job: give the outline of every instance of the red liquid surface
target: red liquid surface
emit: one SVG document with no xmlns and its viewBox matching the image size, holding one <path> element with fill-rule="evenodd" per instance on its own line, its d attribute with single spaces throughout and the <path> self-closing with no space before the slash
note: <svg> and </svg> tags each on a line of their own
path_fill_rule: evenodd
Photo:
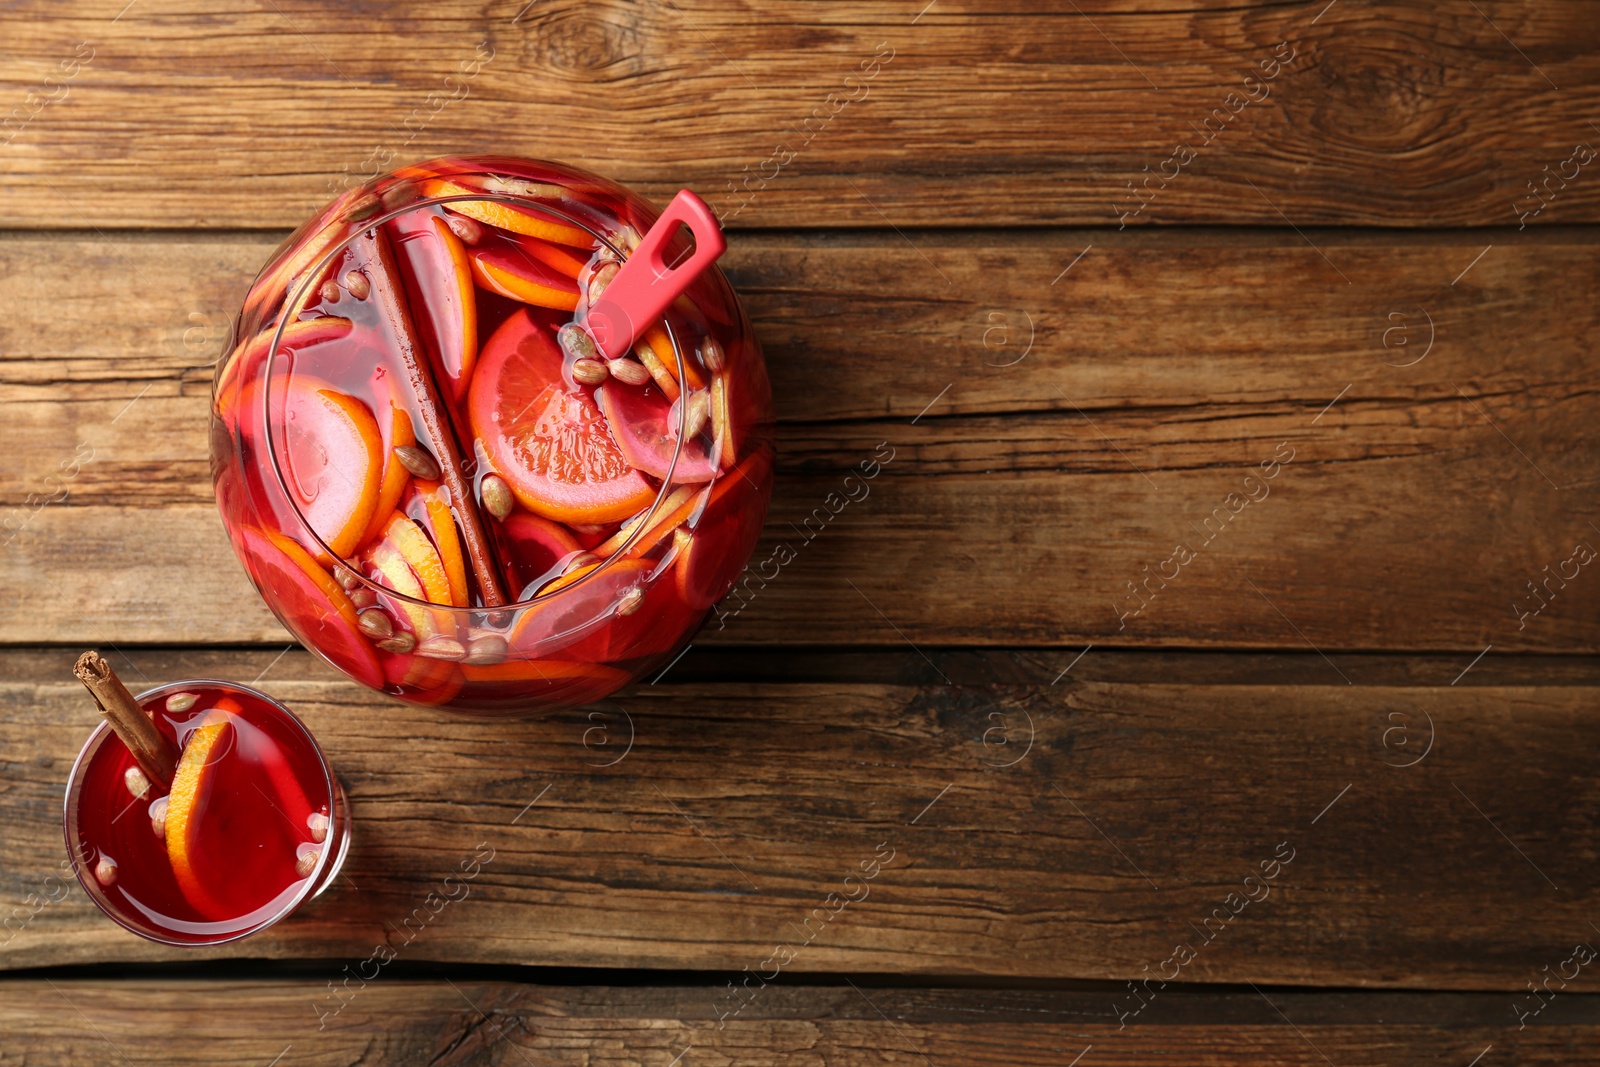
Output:
<svg viewBox="0 0 1600 1067">
<path fill-rule="evenodd" d="M 326 821 L 321 822 L 321 842 L 313 822 L 331 818 L 331 799 L 323 763 L 301 728 L 274 706 L 236 688 L 191 687 L 184 690 L 199 697 L 187 712 L 169 712 L 164 694 L 144 704 L 160 730 L 183 747 L 207 723 L 222 723 L 198 780 L 186 843 L 188 873 L 180 879 L 168 840 L 152 827 L 151 806 L 165 796 L 170 814 L 175 801 L 153 784 L 141 799 L 130 792 L 123 775 L 137 763 L 115 734 L 105 737 L 84 770 L 72 829 L 84 878 L 112 910 L 134 926 L 175 942 L 208 943 L 247 933 L 274 917 L 304 888 L 308 876 L 299 872 L 316 861 L 301 858 L 335 846 Z M 115 878 L 107 885 L 95 875 L 105 859 L 115 864 Z M 179 830 L 169 813 L 167 831 Z"/>
<path fill-rule="evenodd" d="M 770 387 L 749 324 L 721 273 L 703 275 L 627 357 L 635 382 L 611 373 L 598 385 L 579 380 L 580 352 L 557 341 L 562 326 L 582 319 L 596 280 L 653 222 L 654 212 L 620 187 L 569 168 L 514 160 L 443 160 L 404 170 L 369 187 L 390 208 L 420 197 L 522 190 L 566 215 L 482 201 L 416 207 L 379 225 L 393 251 L 397 278 L 352 243 L 319 270 L 313 264 L 362 225 L 339 220 L 348 196 L 301 229 L 255 283 L 241 318 L 241 346 L 219 367 L 214 409 L 213 455 L 219 504 L 237 551 L 269 605 L 295 636 L 356 680 L 413 702 L 486 712 L 523 712 L 597 700 L 675 656 L 734 582 L 753 550 L 770 494 L 772 462 Z M 380 289 L 389 288 L 409 313 L 486 534 L 488 562 L 514 609 L 491 615 L 466 546 L 461 500 L 399 459 L 396 447 L 420 447 L 442 466 L 447 456 L 429 439 L 424 401 L 410 379 Z M 484 483 L 501 478 L 513 496 L 511 513 L 496 517 Z M 272 331 L 285 314 L 291 319 L 274 351 Z M 571 223 L 575 218 L 607 237 L 602 242 Z"/>
</svg>

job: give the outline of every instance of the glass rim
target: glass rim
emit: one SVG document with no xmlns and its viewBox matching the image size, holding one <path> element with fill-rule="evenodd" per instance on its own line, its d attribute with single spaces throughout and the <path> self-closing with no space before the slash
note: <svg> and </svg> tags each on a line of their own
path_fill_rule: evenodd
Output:
<svg viewBox="0 0 1600 1067">
<path fill-rule="evenodd" d="M 214 939 L 200 940 L 183 940 L 165 936 L 142 928 L 103 901 L 103 889 L 80 858 L 74 818 L 83 780 L 90 762 L 113 731 L 109 721 L 102 720 L 92 731 L 77 755 L 69 775 L 63 805 L 63 831 L 69 859 L 78 880 L 88 897 L 103 913 L 128 931 L 154 942 L 181 947 L 198 948 L 227 944 L 268 929 L 289 916 L 311 896 L 331 859 L 339 850 L 328 848 L 321 850 L 316 866 L 304 880 L 302 889 L 278 911 L 249 928 Z M 177 690 L 208 687 L 241 691 L 259 699 L 276 709 L 302 734 L 317 757 L 327 786 L 330 823 L 328 839 L 332 841 L 334 827 L 330 821 L 337 815 L 337 778 L 315 737 L 298 716 L 279 700 L 249 685 L 215 678 L 194 678 L 175 681 L 151 688 L 134 696 L 135 703 L 142 706 L 146 700 Z"/>
<path fill-rule="evenodd" d="M 297 307 L 329 264 L 363 233 L 411 211 L 461 202 L 497 202 L 525 208 L 556 217 L 586 231 L 624 264 L 630 256 L 585 220 L 528 195 L 499 192 L 474 192 L 422 198 L 358 223 L 355 229 L 310 265 L 298 287 L 286 291 L 282 313 L 272 335 L 264 365 L 266 380 L 261 390 L 261 423 L 265 432 L 265 453 L 276 483 L 292 511 L 300 530 L 312 539 L 317 548 L 374 593 L 434 611 L 481 615 L 496 612 L 515 612 L 551 602 L 605 574 L 616 563 L 626 559 L 629 548 L 647 532 L 651 521 L 675 487 L 672 478 L 684 446 L 683 430 L 687 416 L 687 405 L 678 405 L 677 445 L 655 498 L 622 544 L 585 574 L 555 590 L 497 606 L 440 604 L 411 596 L 367 577 L 332 550 L 312 527 L 287 486 L 274 443 L 271 401 L 274 363 L 284 331 L 291 320 L 289 309 Z M 669 318 L 662 318 L 681 383 L 685 374 L 683 348 Z M 450 178 L 456 183 L 476 176 L 463 174 Z"/>
</svg>

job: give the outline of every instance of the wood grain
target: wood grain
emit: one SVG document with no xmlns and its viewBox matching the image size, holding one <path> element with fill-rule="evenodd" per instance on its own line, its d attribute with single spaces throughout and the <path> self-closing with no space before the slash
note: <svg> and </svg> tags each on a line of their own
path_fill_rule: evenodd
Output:
<svg viewBox="0 0 1600 1067">
<path fill-rule="evenodd" d="M 657 3 L 501 0 L 351 8 L 309 2 L 177 9 L 112 3 L 32 1 L 6 8 L 7 62 L 0 81 L 7 165 L 0 173 L 0 226 L 292 227 L 343 184 L 403 162 L 456 151 L 498 151 L 571 160 L 609 174 L 662 203 L 684 185 L 704 192 L 735 226 L 923 226 L 1075 224 L 1116 227 L 1135 200 L 1128 184 L 1166 173 L 1130 225 L 1201 222 L 1515 227 L 1530 184 L 1558 172 L 1586 140 L 1600 61 L 1596 22 L 1582 5 L 1485 3 L 1365 5 L 1095 3 L 1069 9 L 1030 0 L 917 1 L 875 6 L 769 0 Z M 1571 181 L 1551 180 L 1552 202 L 1532 223 L 1595 221 L 1600 185 L 1582 168 Z M 1283 41 L 1296 56 L 1272 81 L 1245 85 Z M 1198 154 L 1181 167 L 1173 159 L 1181 142 Z"/>
<path fill-rule="evenodd" d="M 329 995 L 316 981 L 29 980 L 0 983 L 0 1025 L 38 1064 L 268 1063 L 275 1055 L 299 1064 L 426 1063 L 447 1067 L 526 1064 L 596 1067 L 627 1064 L 747 1064 L 763 1067 L 945 1063 L 1059 1067 L 1082 1053 L 1084 1062 L 1178 1062 L 1208 1066 L 1246 1063 L 1372 1065 L 1411 1062 L 1467 1063 L 1491 1046 L 1501 1062 L 1542 1065 L 1578 1062 L 1593 1048 L 1597 998 L 1581 994 L 1558 998 L 1538 1025 L 1517 1031 L 1502 996 L 1174 992 L 1150 1008 L 1151 1018 L 1118 1030 L 1113 1021 L 1115 996 L 1098 992 L 887 988 L 863 979 L 852 987 L 770 987 L 737 1017 L 718 1025 L 715 986 L 561 987 L 480 980 L 420 981 L 391 978 L 368 983 L 322 1031 L 311 1009 Z"/>
<path fill-rule="evenodd" d="M 1554 232 L 1486 251 L 1476 237 L 1315 234 L 1322 254 L 1292 234 L 1201 231 L 1113 236 L 1068 232 L 915 235 L 758 235 L 736 238 L 729 264 L 765 339 L 780 415 L 780 481 L 761 561 L 784 540 L 798 557 L 705 640 L 764 643 L 1121 645 L 1346 649 L 1589 651 L 1600 637 L 1600 600 L 1584 592 L 1587 570 L 1539 603 L 1526 587 L 1569 559 L 1577 541 L 1600 545 L 1591 488 L 1600 476 L 1592 291 L 1600 282 L 1590 234 Z M 0 412 L 16 433 L 0 473 L 0 522 L 21 531 L 0 552 L 0 579 L 22 610 L 0 614 L 0 642 L 276 642 L 281 632 L 242 579 L 211 505 L 205 431 L 209 367 L 226 340 L 228 316 L 273 237 L 118 234 L 0 239 L 0 298 L 13 310 L 0 331 Z M 814 533 L 845 476 L 886 443 L 894 457 L 862 498 Z M 1266 460 L 1293 452 L 1265 497 L 1224 524 L 1214 514 Z M 1158 574 L 1181 540 L 1198 556 L 1163 590 Z"/>
<path fill-rule="evenodd" d="M 1348 686 L 1316 655 L 1300 657 L 1293 683 L 1275 661 L 1215 657 L 1193 678 L 1178 659 L 1095 652 L 1056 682 L 831 682 L 827 672 L 779 683 L 722 678 L 642 686 L 601 707 L 523 724 L 486 724 L 407 709 L 365 695 L 301 653 L 135 652 L 112 661 L 134 687 L 195 675 L 253 679 L 302 715 L 349 786 L 357 834 L 344 879 L 286 924 L 239 945 L 185 952 L 153 946 L 113 927 L 60 875 L 60 788 L 95 715 L 67 674 L 68 650 L 0 654 L 0 766 L 0 888 L 13 909 L 0 954 L 3 967 L 238 957 L 329 961 L 333 976 L 386 940 L 404 961 L 716 971 L 717 986 L 794 945 L 786 971 L 1122 980 L 1162 971 L 1181 943 L 1197 955 L 1177 972 L 1183 981 L 1517 991 L 1588 938 L 1600 796 L 1594 778 L 1593 665 L 1556 683 L 1418 684 L 1406 664 L 1361 675 L 1354 660 L 1335 660 Z M 442 880 L 484 849 L 493 855 L 451 904 L 427 901 L 463 886 Z M 1261 897 L 1214 926 L 1231 892 Z M 889 857 L 867 881 L 844 881 L 876 855 Z"/>
</svg>

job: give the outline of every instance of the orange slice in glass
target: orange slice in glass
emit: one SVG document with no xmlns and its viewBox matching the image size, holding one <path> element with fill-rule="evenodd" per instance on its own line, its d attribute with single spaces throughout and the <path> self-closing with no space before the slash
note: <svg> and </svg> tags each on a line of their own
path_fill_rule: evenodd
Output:
<svg viewBox="0 0 1600 1067">
<path fill-rule="evenodd" d="M 576 284 L 571 278 L 520 252 L 503 247 L 474 250 L 470 258 L 473 279 L 488 291 L 531 305 L 565 311 L 575 310 L 579 302 L 579 292 Z"/>
<path fill-rule="evenodd" d="M 705 489 L 697 486 L 679 486 L 651 510 L 647 519 L 640 520 L 649 523 L 628 548 L 628 557 L 640 557 L 647 554 L 693 514 L 703 501 Z M 637 524 L 626 523 L 607 540 L 593 551 L 604 560 L 623 547 L 634 535 Z"/>
<path fill-rule="evenodd" d="M 384 531 L 384 538 L 397 549 L 421 584 L 425 599 L 433 604 L 449 605 L 453 603 L 452 592 L 447 570 L 435 546 L 412 520 L 397 513 L 392 516 Z"/>
<path fill-rule="evenodd" d="M 525 237 L 516 241 L 517 247 L 532 258 L 574 280 L 580 277 L 586 265 L 586 259 L 581 258 L 554 244 L 532 238 Z"/>
<path fill-rule="evenodd" d="M 569 386 L 563 378 L 563 358 L 549 332 L 524 311 L 509 317 L 484 347 L 469 395 L 468 408 L 474 436 L 485 446 L 492 468 L 504 478 L 521 504 L 533 513 L 562 522 L 594 524 L 618 521 L 637 513 L 653 499 L 656 490 L 626 461 L 588 388 Z"/>
<path fill-rule="evenodd" d="M 450 384 L 453 397 L 458 401 L 464 397 L 478 349 L 476 296 L 472 269 L 465 247 L 440 216 L 421 209 L 393 219 L 386 224 L 396 236 L 394 244 L 418 328 L 429 351 Z"/>
<path fill-rule="evenodd" d="M 272 590 L 276 612 L 293 633 L 321 655 L 363 684 L 381 688 L 381 670 L 370 643 L 359 633 L 357 612 L 352 602 L 331 574 L 301 545 L 281 534 L 242 527 L 237 535 L 242 556 L 254 582 L 261 588 Z"/>
<path fill-rule="evenodd" d="M 470 602 L 470 589 L 463 547 L 447 497 L 447 492 L 440 482 L 417 479 L 413 482 L 414 491 L 405 506 L 406 515 L 425 529 L 439 555 L 449 581 L 452 603 L 456 606 L 467 606 Z"/>
<path fill-rule="evenodd" d="M 177 765 L 170 793 L 166 819 L 165 840 L 174 875 L 186 899 L 204 914 L 221 917 L 227 914 L 228 908 L 210 892 L 205 880 L 196 872 L 201 816 L 215 784 L 212 769 L 234 742 L 231 710 L 220 705 L 231 702 L 235 711 L 239 705 L 225 698 L 189 736 Z"/>
<path fill-rule="evenodd" d="M 395 510 L 411 476 L 409 470 L 398 460 L 393 448 L 404 446 L 413 446 L 417 443 L 413 423 L 408 411 L 391 401 L 390 417 L 386 426 L 379 429 L 387 431 L 388 445 L 383 457 L 384 469 L 372 518 L 357 545 L 363 544 L 380 534 Z"/>
<path fill-rule="evenodd" d="M 366 551 L 367 561 L 374 573 L 374 580 L 389 589 L 413 600 L 427 602 L 430 598 L 420 580 L 393 542 L 385 536 L 372 543 Z M 429 611 L 421 605 L 398 599 L 393 605 L 409 619 L 413 635 L 419 640 L 432 636 L 436 629 Z"/>
<path fill-rule="evenodd" d="M 643 339 L 656 358 L 667 372 L 675 377 L 677 373 L 677 358 L 668 334 L 661 324 L 657 323 L 644 332 Z M 683 362 L 683 368 L 690 390 L 698 390 L 704 388 L 706 384 L 702 371 L 692 353 L 685 352 Z M 677 333 L 680 338 L 685 337 L 685 332 L 680 328 Z"/>
<path fill-rule="evenodd" d="M 281 395 L 273 398 L 277 458 L 285 483 L 309 526 L 337 557 L 347 556 L 359 545 L 378 505 L 383 466 L 383 440 L 372 412 L 361 401 L 307 375 L 294 375 L 284 384 Z"/>
<path fill-rule="evenodd" d="M 595 242 L 593 236 L 583 229 L 557 221 L 552 215 L 495 201 L 462 200 L 445 205 L 448 210 L 470 217 L 500 229 L 531 236 L 563 245 L 582 248 L 592 247 Z M 429 199 L 476 194 L 482 192 L 448 180 L 437 179 L 423 183 L 423 193 Z"/>
</svg>

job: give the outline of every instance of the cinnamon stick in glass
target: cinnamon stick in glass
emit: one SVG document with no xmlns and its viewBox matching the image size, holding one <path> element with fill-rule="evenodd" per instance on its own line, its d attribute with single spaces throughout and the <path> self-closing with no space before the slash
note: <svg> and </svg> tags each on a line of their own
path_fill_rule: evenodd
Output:
<svg viewBox="0 0 1600 1067">
<path fill-rule="evenodd" d="M 88 690 L 108 722 L 124 743 L 147 778 L 163 792 L 169 791 L 180 753 L 173 741 L 161 732 L 138 704 L 112 668 L 97 651 L 90 650 L 83 653 L 76 662 L 72 672 Z"/>
<path fill-rule="evenodd" d="M 409 312 L 401 296 L 401 280 L 387 236 L 375 227 L 354 240 L 351 246 L 359 262 L 376 275 L 370 278 L 372 296 L 393 332 L 409 384 L 419 400 L 423 435 L 440 464 L 442 481 L 448 487 L 462 527 L 463 541 L 485 604 L 494 608 L 507 603 L 473 491 L 463 476 L 460 447 L 447 418 L 445 404 Z"/>
</svg>

